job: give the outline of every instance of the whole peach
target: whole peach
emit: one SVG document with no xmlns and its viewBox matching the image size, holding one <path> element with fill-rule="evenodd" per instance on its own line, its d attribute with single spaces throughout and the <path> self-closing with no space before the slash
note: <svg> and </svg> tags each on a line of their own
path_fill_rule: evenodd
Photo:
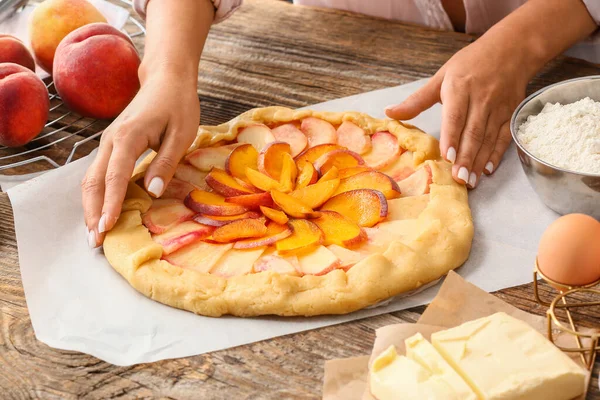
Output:
<svg viewBox="0 0 600 400">
<path fill-rule="evenodd" d="M 54 66 L 54 84 L 63 101 L 69 108 L 83 116 L 104 119 L 114 118 L 128 105 L 139 89 L 138 68 L 140 64 L 140 58 L 134 46 L 127 36 L 108 24 L 96 23 L 84 26 L 74 31 L 65 37 L 57 49 Z"/>
<path fill-rule="evenodd" d="M 56 49 L 63 38 L 71 32 L 80 27 L 91 23 L 100 22 L 107 22 L 105 18 L 92 4 L 85 0 L 46 0 L 37 6 L 32 14 L 29 28 L 32 47 L 36 61 L 43 69 L 52 75 L 53 63 Z"/>
<path fill-rule="evenodd" d="M 1 63 L 0 68 L 0 144 L 11 147 L 22 146 L 30 141 L 41 132 L 48 118 L 49 110 L 49 103 L 48 92 L 44 83 L 37 75 L 30 70 L 20 65 L 13 63 Z"/>
<path fill-rule="evenodd" d="M 0 34 L 0 63 L 4 63 L 9 62 L 21 65 L 35 72 L 35 63 L 33 57 L 30 52 L 20 39 L 12 36 Z"/>
</svg>

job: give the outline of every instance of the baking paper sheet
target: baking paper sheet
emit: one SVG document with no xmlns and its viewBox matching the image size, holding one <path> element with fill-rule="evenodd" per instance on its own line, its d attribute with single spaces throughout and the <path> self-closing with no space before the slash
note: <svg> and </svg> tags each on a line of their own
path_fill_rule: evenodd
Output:
<svg viewBox="0 0 600 400">
<path fill-rule="evenodd" d="M 33 327 L 38 339 L 53 347 L 84 352 L 118 365 L 127 365 L 170 358 L 189 356 L 241 345 L 266 339 L 429 303 L 438 291 L 439 284 L 414 296 L 393 301 L 388 305 L 343 316 L 328 316 L 312 318 L 262 318 L 244 319 L 231 317 L 209 318 L 174 309 L 152 301 L 137 293 L 108 264 L 101 251 L 88 249 L 80 196 L 80 182 L 92 158 L 87 157 L 10 189 L 8 193 L 13 204 L 22 278 Z M 530 282 L 538 239 L 545 228 L 557 216 L 539 201 L 522 172 L 515 150 L 511 147 L 501 168 L 490 179 L 484 178 L 477 190 L 471 192 L 470 201 L 476 226 L 476 233 L 470 258 L 459 271 L 462 276 L 487 291 L 491 291 Z M 358 110 L 382 119 L 385 106 L 402 100 L 426 82 L 422 80 L 410 84 L 323 103 L 311 108 L 335 111 Z M 435 106 L 411 122 L 438 137 L 441 118 L 441 106 Z"/>
</svg>

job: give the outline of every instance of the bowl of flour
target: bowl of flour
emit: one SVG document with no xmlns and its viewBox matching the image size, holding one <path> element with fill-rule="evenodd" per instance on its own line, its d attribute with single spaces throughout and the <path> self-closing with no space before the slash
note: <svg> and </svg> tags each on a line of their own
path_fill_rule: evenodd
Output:
<svg viewBox="0 0 600 400">
<path fill-rule="evenodd" d="M 600 75 L 569 80 L 547 87 L 533 94 L 523 101 L 516 109 L 511 122 L 511 132 L 516 143 L 520 161 L 527 176 L 534 189 L 544 203 L 553 210 L 561 214 L 577 212 L 588 214 L 600 220 Z"/>
</svg>

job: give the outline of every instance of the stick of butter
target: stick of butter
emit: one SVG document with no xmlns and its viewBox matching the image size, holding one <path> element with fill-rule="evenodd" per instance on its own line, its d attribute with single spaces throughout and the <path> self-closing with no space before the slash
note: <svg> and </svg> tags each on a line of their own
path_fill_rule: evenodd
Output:
<svg viewBox="0 0 600 400">
<path fill-rule="evenodd" d="M 585 390 L 586 372 L 542 335 L 526 323 L 502 313 L 497 313 L 490 316 L 472 321 L 451 329 L 434 333 L 431 338 L 433 345 L 449 364 L 457 371 L 481 399 L 490 400 L 500 399 L 507 400 L 569 400 L 581 395 Z"/>
</svg>

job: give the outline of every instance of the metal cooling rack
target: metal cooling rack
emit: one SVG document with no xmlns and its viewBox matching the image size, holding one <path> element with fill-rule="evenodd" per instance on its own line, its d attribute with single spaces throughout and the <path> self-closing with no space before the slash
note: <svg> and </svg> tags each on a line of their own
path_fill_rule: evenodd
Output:
<svg viewBox="0 0 600 400">
<path fill-rule="evenodd" d="M 104 128 L 108 122 L 82 117 L 66 108 L 55 90 L 51 77 L 44 81 L 49 92 L 50 106 L 50 117 L 41 133 L 25 146 L 17 148 L 11 148 L 0 146 L 0 173 L 19 174 L 19 168 L 29 164 L 44 162 L 51 168 L 56 168 L 69 163 L 74 160 L 76 154 L 78 155 L 84 151 L 88 154 L 91 150 L 89 145 L 86 149 L 85 144 L 101 136 Z M 145 35 L 146 31 L 144 26 L 131 12 L 129 18 L 123 30 L 131 39 Z M 62 156 L 53 155 L 51 150 L 63 142 L 62 148 L 63 152 Z M 132 10 L 132 0 L 114 0 L 111 2 L 125 4 Z M 70 152 L 67 157 L 63 156 L 70 148 Z M 90 127 L 102 129 L 96 132 Z"/>
</svg>

